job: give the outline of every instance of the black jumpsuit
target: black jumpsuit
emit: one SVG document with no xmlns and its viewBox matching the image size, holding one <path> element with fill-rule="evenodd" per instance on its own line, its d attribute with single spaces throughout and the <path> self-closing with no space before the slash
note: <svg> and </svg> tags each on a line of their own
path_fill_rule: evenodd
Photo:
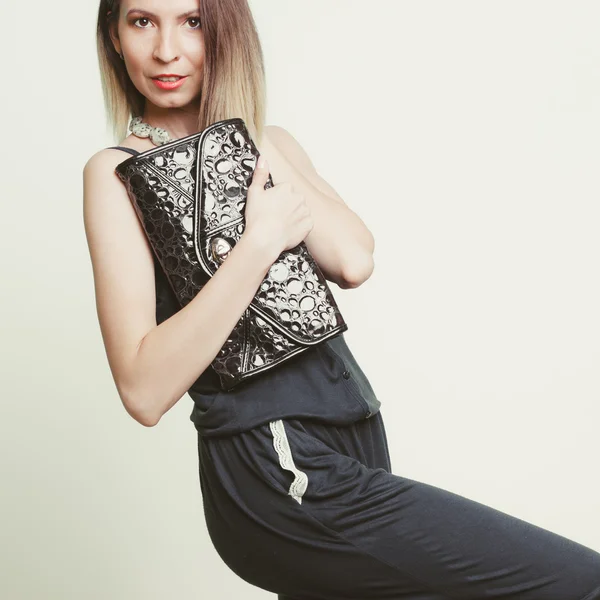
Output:
<svg viewBox="0 0 600 600">
<path fill-rule="evenodd" d="M 600 554 L 587 547 L 491 507 L 437 487 L 393 474 L 379 400 L 348 346 L 343 334 L 308 350 L 232 390 L 221 391 L 216 374 L 209 367 L 188 390 L 195 404 L 191 416 L 198 434 L 199 474 L 208 533 L 220 557 L 236 574 L 249 583 L 278 595 L 279 600 L 338 600 L 347 599 L 434 600 L 498 598 L 528 600 L 600 600 Z M 158 324 L 177 312 L 177 302 L 155 258 Z"/>
</svg>

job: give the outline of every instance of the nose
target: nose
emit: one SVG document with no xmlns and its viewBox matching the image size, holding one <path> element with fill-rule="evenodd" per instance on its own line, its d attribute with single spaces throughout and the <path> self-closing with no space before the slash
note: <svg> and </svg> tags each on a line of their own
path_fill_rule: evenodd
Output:
<svg viewBox="0 0 600 600">
<path fill-rule="evenodd" d="M 177 33 L 168 27 L 160 28 L 153 54 L 154 57 L 164 63 L 168 63 L 179 59 L 180 52 L 177 37 Z"/>
</svg>

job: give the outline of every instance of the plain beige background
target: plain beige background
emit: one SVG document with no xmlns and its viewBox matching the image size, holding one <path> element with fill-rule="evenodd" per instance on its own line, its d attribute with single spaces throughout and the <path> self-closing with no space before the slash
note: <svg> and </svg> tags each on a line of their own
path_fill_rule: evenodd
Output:
<svg viewBox="0 0 600 600">
<path fill-rule="evenodd" d="M 593 0 L 412 1 L 394 0 L 252 0 L 252 5 L 265 51 L 269 98 L 268 123 L 285 127 L 306 149 L 320 173 L 365 221 L 376 238 L 375 274 L 357 290 L 332 289 L 349 324 L 346 338 L 382 402 L 395 474 L 437 485 L 487 504 L 600 550 L 600 498 L 598 432 L 600 409 L 599 163 L 600 159 L 600 4 Z M 155 428 L 143 428 L 124 412 L 110 375 L 96 318 L 91 268 L 82 222 L 82 167 L 93 152 L 115 143 L 106 130 L 95 50 L 96 1 L 2 3 L 3 120 L 2 318 L 2 579 L 0 596 L 6 600 L 265 599 L 273 596 L 238 579 L 217 556 L 206 531 L 197 471 L 196 432 L 189 418 L 193 402 L 186 394 Z"/>
</svg>

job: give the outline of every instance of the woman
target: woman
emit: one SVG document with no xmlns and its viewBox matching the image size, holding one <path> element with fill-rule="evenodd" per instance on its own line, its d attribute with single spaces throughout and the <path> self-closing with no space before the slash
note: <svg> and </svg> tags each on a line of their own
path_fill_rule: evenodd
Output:
<svg viewBox="0 0 600 600">
<path fill-rule="evenodd" d="M 317 173 L 302 148 L 283 128 L 263 126 L 265 100 L 262 52 L 247 0 L 101 0 L 98 19 L 98 49 L 106 101 L 117 132 L 121 138 L 130 115 L 140 115 L 151 138 L 136 129 L 118 145 L 93 155 L 84 168 L 85 226 L 93 265 L 100 325 L 114 380 L 126 410 L 140 423 L 152 427 L 187 391 L 195 402 L 191 419 L 197 428 L 201 486 L 208 530 L 217 551 L 233 571 L 248 582 L 288 600 L 370 598 L 433 600 L 488 597 L 530 600 L 600 600 L 600 554 L 584 546 L 475 501 L 392 473 L 379 401 L 341 334 L 226 392 L 209 366 L 246 308 L 279 253 L 304 241 L 328 279 L 345 288 L 360 286 L 372 273 L 373 238 L 364 224 Z M 133 154 L 194 133 L 219 120 L 242 116 L 267 164 L 259 164 L 248 192 L 245 232 L 220 268 L 190 303 L 180 310 L 166 279 L 149 246 L 126 191 L 113 171 L 126 152 Z M 275 187 L 263 189 L 270 171 Z"/>
</svg>

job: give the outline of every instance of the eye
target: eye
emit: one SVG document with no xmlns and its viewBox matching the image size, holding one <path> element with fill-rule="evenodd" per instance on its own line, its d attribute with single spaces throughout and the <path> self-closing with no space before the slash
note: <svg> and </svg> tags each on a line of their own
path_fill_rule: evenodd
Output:
<svg viewBox="0 0 600 600">
<path fill-rule="evenodd" d="M 197 25 L 196 27 L 192 27 L 192 29 L 200 29 L 201 26 L 200 19 L 199 17 L 191 17 L 187 20 L 188 22 L 193 21 L 197 21 Z"/>
<path fill-rule="evenodd" d="M 142 17 L 135 19 L 131 22 L 134 24 L 135 24 L 139 21 L 144 21 L 149 22 L 149 19 L 145 17 Z M 142 28 L 148 28 L 146 27 L 137 25 L 135 26 Z"/>
</svg>

